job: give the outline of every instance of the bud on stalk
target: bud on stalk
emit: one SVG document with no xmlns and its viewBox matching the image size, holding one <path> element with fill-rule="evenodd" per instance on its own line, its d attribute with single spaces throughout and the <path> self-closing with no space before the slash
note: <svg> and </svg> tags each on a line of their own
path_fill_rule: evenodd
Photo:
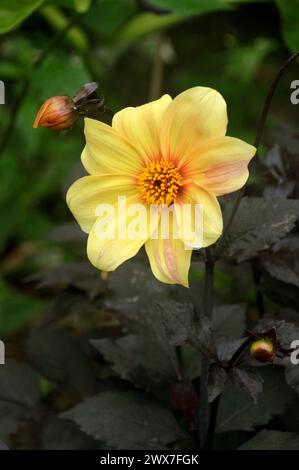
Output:
<svg viewBox="0 0 299 470">
<path fill-rule="evenodd" d="M 98 89 L 98 84 L 95 82 L 84 84 L 73 98 L 66 96 L 55 96 L 46 100 L 39 110 L 33 125 L 34 128 L 41 127 L 47 127 L 55 131 L 69 130 L 80 116 L 96 118 L 105 111 L 104 97 L 90 99 L 89 97 Z"/>
<path fill-rule="evenodd" d="M 74 102 L 70 97 L 66 96 L 56 96 L 46 100 L 38 112 L 35 120 L 33 126 L 34 128 L 41 127 L 46 127 L 50 128 L 55 131 L 60 131 L 71 128 L 77 119 L 78 116 L 76 111 Z"/>
<path fill-rule="evenodd" d="M 260 339 L 255 341 L 254 341 L 251 346 L 250 351 L 251 355 L 258 361 L 264 363 L 272 362 L 274 359 L 276 355 L 276 348 L 272 341 L 268 339 Z"/>
</svg>

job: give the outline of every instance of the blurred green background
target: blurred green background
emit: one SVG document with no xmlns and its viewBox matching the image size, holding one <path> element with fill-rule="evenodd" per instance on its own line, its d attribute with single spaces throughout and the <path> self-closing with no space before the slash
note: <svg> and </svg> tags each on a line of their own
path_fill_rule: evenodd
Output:
<svg viewBox="0 0 299 470">
<path fill-rule="evenodd" d="M 0 7 L 0 79 L 4 81 L 6 89 L 6 104 L 0 106 L 0 167 L 1 175 L 0 206 L 1 218 L 0 241 L 1 270 L 0 285 L 0 337 L 5 338 L 23 329 L 41 312 L 48 300 L 36 294 L 24 280 L 38 270 L 76 259 L 84 259 L 84 246 L 76 243 L 82 237 L 67 208 L 64 195 L 71 181 L 83 172 L 79 160 L 84 143 L 82 119 L 69 131 L 57 135 L 46 129 L 33 129 L 32 124 L 39 108 L 45 99 L 54 95 L 66 94 L 72 96 L 83 83 L 96 80 L 109 108 L 116 111 L 128 105 L 140 104 L 163 92 L 169 93 L 173 96 L 190 87 L 200 85 L 214 87 L 222 93 L 228 103 L 229 119 L 229 133 L 252 143 L 261 108 L 271 81 L 284 60 L 299 47 L 299 2 L 294 0 L 260 1 L 230 0 L 153 0 L 146 1 L 124 0 L 60 0 L 53 1 L 28 0 L 2 0 Z M 299 78 L 299 66 L 295 63 L 289 68 L 280 85 L 274 101 L 268 128 L 282 123 L 295 125 L 296 106 L 290 104 L 290 82 Z M 64 30 L 70 22 L 74 27 Z M 220 277 L 220 284 L 228 281 Z"/>
</svg>

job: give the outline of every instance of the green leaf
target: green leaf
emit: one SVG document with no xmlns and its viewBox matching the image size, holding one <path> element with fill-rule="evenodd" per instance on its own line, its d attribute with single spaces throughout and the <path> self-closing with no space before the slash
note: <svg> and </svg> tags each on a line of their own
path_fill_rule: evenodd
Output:
<svg viewBox="0 0 299 470">
<path fill-rule="evenodd" d="M 238 262 L 254 257 L 261 251 L 268 249 L 276 242 L 288 233 L 294 226 L 299 214 L 299 200 L 294 200 L 277 198 L 269 199 L 254 197 L 245 197 L 242 200 L 232 224 L 222 246 L 224 256 L 230 258 L 236 258 Z M 233 201 L 231 201 L 225 205 L 224 214 L 225 224 L 232 212 Z"/>
<path fill-rule="evenodd" d="M 96 0 L 89 12 L 83 17 L 83 24 L 89 28 L 91 28 L 96 31 L 103 34 L 112 34 L 125 24 L 138 10 L 135 0 Z M 78 1 L 80 4 L 80 0 L 76 0 Z"/>
<path fill-rule="evenodd" d="M 75 8 L 79 13 L 83 13 L 87 12 L 90 8 L 91 6 L 92 0 L 73 0 Z"/>
<path fill-rule="evenodd" d="M 290 50 L 296 52 L 299 48 L 299 32 L 298 28 L 299 18 L 299 0 L 287 0 L 289 1 L 281 0 L 276 0 L 276 3 L 279 9 L 281 15 L 282 21 L 282 33 L 284 40 L 286 44 Z"/>
<path fill-rule="evenodd" d="M 181 15 L 186 15 L 191 16 L 216 11 L 225 10 L 229 9 L 229 3 L 222 0 L 183 0 L 149 0 L 148 3 L 162 8 Z"/>
<path fill-rule="evenodd" d="M 277 431 L 262 430 L 251 439 L 240 446 L 237 450 L 299 450 L 299 434 L 287 432 Z"/>
<path fill-rule="evenodd" d="M 43 2 L 45 0 L 1 0 L 0 13 L 0 34 L 5 33 L 9 31 L 15 27 L 34 12 Z"/>
<path fill-rule="evenodd" d="M 86 400 L 77 406 L 61 415 L 61 417 L 73 420 L 79 425 L 82 430 L 96 439 L 103 441 L 109 445 L 121 450 L 128 449 L 132 450 L 141 449 L 161 449 L 166 445 L 182 437 L 182 433 L 172 413 L 163 405 L 159 402 L 150 398 L 147 394 L 139 392 L 127 392 L 104 392 Z"/>
<path fill-rule="evenodd" d="M 17 293 L 10 289 L 6 283 L 0 278 L 0 331 L 1 335 L 6 335 L 12 332 L 14 332 L 22 328 L 29 323 L 33 316 L 37 314 L 43 305 L 43 302 L 32 297 Z"/>
</svg>

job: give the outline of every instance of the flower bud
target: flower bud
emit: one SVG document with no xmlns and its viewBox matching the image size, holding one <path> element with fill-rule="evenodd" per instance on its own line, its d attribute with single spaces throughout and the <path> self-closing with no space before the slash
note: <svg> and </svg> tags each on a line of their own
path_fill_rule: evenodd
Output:
<svg viewBox="0 0 299 470">
<path fill-rule="evenodd" d="M 68 129 L 72 127 L 78 117 L 73 100 L 67 96 L 57 96 L 47 99 L 39 110 L 33 125 L 34 128 L 41 127 L 46 127 L 50 128 L 55 131 L 60 131 Z"/>
<path fill-rule="evenodd" d="M 254 341 L 251 346 L 250 351 L 251 355 L 258 361 L 263 363 L 272 362 L 276 355 L 276 350 L 275 346 L 271 340 L 267 339 L 260 339 L 255 341 Z"/>
</svg>

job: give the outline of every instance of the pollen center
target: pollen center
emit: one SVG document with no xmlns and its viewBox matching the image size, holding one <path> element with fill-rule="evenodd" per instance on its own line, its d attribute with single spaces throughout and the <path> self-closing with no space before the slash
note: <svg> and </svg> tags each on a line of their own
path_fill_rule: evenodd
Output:
<svg viewBox="0 0 299 470">
<path fill-rule="evenodd" d="M 146 167 L 138 179 L 138 187 L 144 202 L 148 204 L 169 205 L 173 203 L 177 196 L 180 186 L 182 186 L 182 177 L 173 163 L 162 160 L 150 162 Z"/>
</svg>

